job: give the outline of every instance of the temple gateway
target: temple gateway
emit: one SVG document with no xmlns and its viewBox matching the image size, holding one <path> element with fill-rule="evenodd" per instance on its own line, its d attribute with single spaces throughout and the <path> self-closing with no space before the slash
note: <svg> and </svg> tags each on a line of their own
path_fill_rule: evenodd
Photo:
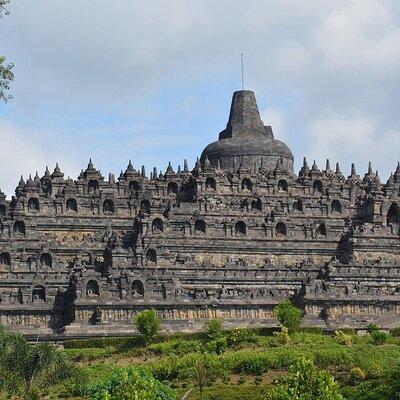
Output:
<svg viewBox="0 0 400 400">
<path fill-rule="evenodd" d="M 262 123 L 253 91 L 234 92 L 228 122 L 217 140 L 206 147 L 191 171 L 186 161 L 175 171 L 170 163 L 163 174 L 155 168 L 148 176 L 143 167 L 137 171 L 130 162 L 117 179 L 110 173 L 107 180 L 91 162 L 76 180 L 66 179 L 57 164 L 52 174 L 47 168 L 43 176 L 20 181 L 10 202 L 0 190 L 0 324 L 27 334 L 82 336 L 100 334 L 120 334 L 134 332 L 132 317 L 141 310 L 151 308 L 156 310 L 166 331 L 189 331 L 201 329 L 207 319 L 222 318 L 228 326 L 276 326 L 272 308 L 285 299 L 291 299 L 305 312 L 304 324 L 332 329 L 343 327 L 365 328 L 371 321 L 384 328 L 400 327 L 400 163 L 385 184 L 370 165 L 364 176 L 358 175 L 353 164 L 349 177 L 343 174 L 338 164 L 332 169 L 328 160 L 323 170 L 314 162 L 310 167 L 305 158 L 298 176 L 294 173 L 292 152 L 287 145 L 275 138 L 271 127 Z"/>
</svg>

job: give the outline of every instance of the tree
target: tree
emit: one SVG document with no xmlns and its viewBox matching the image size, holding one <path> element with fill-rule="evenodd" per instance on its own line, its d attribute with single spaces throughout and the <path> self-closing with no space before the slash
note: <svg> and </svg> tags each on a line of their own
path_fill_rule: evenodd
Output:
<svg viewBox="0 0 400 400">
<path fill-rule="evenodd" d="M 222 321 L 218 319 L 213 319 L 209 321 L 208 321 L 205 326 L 205 333 L 208 340 L 215 340 L 219 339 L 223 336 Z"/>
<path fill-rule="evenodd" d="M 302 358 L 290 367 L 287 375 L 279 379 L 277 386 L 269 390 L 265 400 L 344 400 L 339 390 L 339 387 L 330 373 L 326 371 L 318 371 L 312 361 Z"/>
<path fill-rule="evenodd" d="M 78 378 L 78 369 L 65 360 L 64 356 L 57 350 L 46 343 L 34 345 L 29 344 L 25 338 L 20 334 L 12 333 L 0 328 L 0 390 L 10 396 L 15 395 L 22 396 L 31 399 L 35 399 L 42 388 L 51 386 L 65 379 L 72 378 Z"/>
<path fill-rule="evenodd" d="M 160 321 L 156 314 L 156 312 L 152 309 L 148 309 L 150 310 L 145 310 L 138 313 L 134 320 L 135 325 L 138 330 L 142 335 L 145 343 L 146 344 L 150 343 L 151 341 L 156 335 L 160 329 Z"/>
<path fill-rule="evenodd" d="M 93 400 L 107 400 L 111 399 L 116 400 L 172 400 L 176 399 L 175 393 L 156 379 L 153 376 L 149 371 L 139 367 L 130 367 L 130 368 L 115 371 L 110 379 L 97 383 L 88 386 L 87 391 L 87 395 Z"/>
<path fill-rule="evenodd" d="M 288 328 L 289 333 L 291 333 L 300 327 L 302 320 L 302 314 L 300 310 L 292 304 L 289 300 L 285 300 L 277 305 L 274 310 L 275 317 L 279 320 L 280 324 Z"/>
<path fill-rule="evenodd" d="M 13 81 L 14 77 L 12 70 L 14 66 L 12 63 L 6 63 L 6 59 L 4 56 L 0 56 L 0 101 L 6 102 L 13 97 L 6 92 L 10 89 L 10 82 Z M 9 0 L 0 0 L 0 20 L 4 15 L 8 15 L 8 12 L 5 6 L 9 3 Z"/>
</svg>

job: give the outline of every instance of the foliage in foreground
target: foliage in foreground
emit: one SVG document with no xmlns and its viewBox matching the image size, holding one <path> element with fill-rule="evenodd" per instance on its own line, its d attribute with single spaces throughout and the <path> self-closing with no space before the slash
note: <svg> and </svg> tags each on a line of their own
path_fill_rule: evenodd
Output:
<svg viewBox="0 0 400 400">
<path fill-rule="evenodd" d="M 23 398 L 32 399 L 39 398 L 40 391 L 65 380 L 77 381 L 82 382 L 84 378 L 75 366 L 66 360 L 62 353 L 57 350 L 46 343 L 31 345 L 27 341 L 22 335 L 10 332 L 0 328 L 0 390 L 5 394 L 11 396 L 18 396 Z"/>
<path fill-rule="evenodd" d="M 332 375 L 326 371 L 319 371 L 311 361 L 301 357 L 298 361 L 289 368 L 289 373 L 280 379 L 276 387 L 272 388 L 267 395 L 266 400 L 344 400 L 340 393 L 339 388 Z"/>
<path fill-rule="evenodd" d="M 176 400 L 176 394 L 170 389 L 154 378 L 152 374 L 143 368 L 137 367 L 132 367 L 122 370 L 116 370 L 110 379 L 89 386 L 87 390 L 87 395 L 93 400 Z"/>
</svg>

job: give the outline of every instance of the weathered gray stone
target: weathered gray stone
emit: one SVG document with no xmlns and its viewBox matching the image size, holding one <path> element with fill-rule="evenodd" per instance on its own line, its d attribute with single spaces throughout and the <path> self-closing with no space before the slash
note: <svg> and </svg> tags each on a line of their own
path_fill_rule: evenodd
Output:
<svg viewBox="0 0 400 400">
<path fill-rule="evenodd" d="M 293 156 L 288 147 L 274 138 L 270 127 L 265 127 L 261 121 L 253 92 L 241 91 L 234 94 L 229 121 L 219 140 L 206 147 L 191 173 L 186 162 L 176 173 L 170 164 L 163 175 L 154 169 L 150 177 L 129 164 L 116 180 L 111 173 L 107 182 L 91 161 L 76 181 L 65 179 L 58 165 L 51 174 L 47 168 L 44 176 L 21 180 L 11 201 L 0 195 L 0 323 L 27 334 L 63 334 L 72 336 L 124 334 L 133 331 L 132 318 L 140 310 L 151 307 L 158 311 L 166 331 L 189 331 L 200 329 L 208 318 L 223 318 L 228 326 L 276 326 L 272 308 L 283 299 L 291 298 L 305 311 L 305 324 L 333 329 L 344 327 L 365 328 L 371 321 L 389 329 L 400 324 L 400 164 L 385 185 L 371 169 L 361 179 L 354 167 L 346 180 L 338 165 L 333 172 L 328 161 L 325 170 L 320 170 L 315 163 L 310 168 L 305 160 L 298 176 L 293 173 Z"/>
</svg>

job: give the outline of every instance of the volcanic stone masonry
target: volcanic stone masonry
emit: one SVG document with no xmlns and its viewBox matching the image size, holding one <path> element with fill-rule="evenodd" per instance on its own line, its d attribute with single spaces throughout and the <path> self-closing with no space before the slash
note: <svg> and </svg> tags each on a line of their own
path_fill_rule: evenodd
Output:
<svg viewBox="0 0 400 400">
<path fill-rule="evenodd" d="M 310 169 L 305 158 L 298 176 L 293 172 L 293 156 L 287 145 L 274 138 L 272 129 L 261 121 L 254 93 L 246 90 L 234 93 L 227 127 L 219 135 L 219 140 L 207 146 L 191 172 L 186 161 L 176 172 L 169 163 L 165 173 L 158 173 L 155 167 L 148 178 L 144 169 L 136 170 L 130 162 L 117 179 L 111 173 L 107 181 L 91 162 L 76 180 L 66 179 L 57 164 L 52 174 L 47 168 L 43 176 L 20 180 L 15 195 L 10 201 L 0 192 L 0 323 L 26 334 L 78 336 L 123 334 L 133 331 L 132 317 L 142 309 L 153 308 L 160 315 L 165 331 L 191 331 L 202 328 L 208 318 L 222 318 L 228 326 L 276 326 L 277 322 L 273 317 L 273 307 L 284 299 L 292 299 L 305 313 L 305 324 L 333 329 L 344 327 L 365 328 L 371 321 L 387 329 L 400 325 L 400 164 L 385 185 L 370 166 L 362 179 L 353 166 L 347 179 L 338 166 L 332 171 L 328 160 L 323 171 L 314 163 Z"/>
</svg>

